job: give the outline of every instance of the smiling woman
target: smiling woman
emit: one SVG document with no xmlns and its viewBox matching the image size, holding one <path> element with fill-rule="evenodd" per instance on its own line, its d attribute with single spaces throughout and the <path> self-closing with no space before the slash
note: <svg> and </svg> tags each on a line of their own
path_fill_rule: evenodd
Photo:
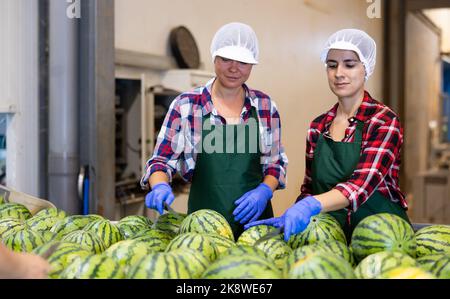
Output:
<svg viewBox="0 0 450 299">
<path fill-rule="evenodd" d="M 311 217 L 321 213 L 327 212 L 336 218 L 344 230 L 348 241 L 354 228 L 361 220 L 370 215 L 384 212 L 397 215 L 408 221 L 406 200 L 399 187 L 398 178 L 400 163 L 400 151 L 403 141 L 403 132 L 397 115 L 388 107 L 372 98 L 365 88 L 365 83 L 373 72 L 376 61 L 376 45 L 373 39 L 365 32 L 355 29 L 343 29 L 330 36 L 321 54 L 321 60 L 325 64 L 329 87 L 336 96 L 338 102 L 328 111 L 313 120 L 307 133 L 306 162 L 306 170 L 300 194 L 295 205 L 288 209 L 281 217 L 254 222 L 246 226 L 266 224 L 284 228 L 285 240 L 289 239 L 290 235 L 299 233 L 307 227 Z"/>
<path fill-rule="evenodd" d="M 281 129 L 278 112 L 275 103 L 263 92 L 249 88 L 246 83 L 251 74 L 252 69 L 258 62 L 259 49 L 256 34 L 250 26 L 240 23 L 230 23 L 221 27 L 212 39 L 210 51 L 214 65 L 216 76 L 205 85 L 182 94 L 173 101 L 162 126 L 153 155 L 146 164 L 146 171 L 141 180 L 142 188 L 153 189 L 146 195 L 146 205 L 162 214 L 164 203 L 170 205 L 175 199 L 169 183 L 175 171 L 180 170 L 183 179 L 192 182 L 188 203 L 188 214 L 203 209 L 210 209 L 221 213 L 231 225 L 235 239 L 239 237 L 245 223 L 258 219 L 265 219 L 273 216 L 271 201 L 274 190 L 285 188 L 287 159 L 281 141 Z"/>
</svg>

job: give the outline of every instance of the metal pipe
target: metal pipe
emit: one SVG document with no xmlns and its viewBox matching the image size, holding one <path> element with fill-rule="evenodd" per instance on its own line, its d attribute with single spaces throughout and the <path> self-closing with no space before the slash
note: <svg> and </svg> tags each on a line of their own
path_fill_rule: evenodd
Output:
<svg viewBox="0 0 450 299">
<path fill-rule="evenodd" d="M 78 214 L 80 210 L 80 202 L 77 196 L 78 154 L 78 92 L 78 18 L 70 18 L 67 14 L 69 2 L 58 0 L 50 0 L 49 11 L 50 24 L 49 31 L 49 123 L 48 190 L 49 199 L 59 208 L 63 209 L 70 214 Z"/>
</svg>

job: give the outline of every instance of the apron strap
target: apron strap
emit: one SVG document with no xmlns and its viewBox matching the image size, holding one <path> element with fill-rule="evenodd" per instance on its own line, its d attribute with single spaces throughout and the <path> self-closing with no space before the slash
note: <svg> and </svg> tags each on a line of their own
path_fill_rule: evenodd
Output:
<svg viewBox="0 0 450 299">
<path fill-rule="evenodd" d="M 362 141 L 362 131 L 363 133 L 364 122 L 360 121 L 361 120 L 356 120 L 357 122 L 355 131 L 355 135 L 354 142 L 359 143 L 363 142 Z M 351 209 L 347 209 L 347 223 L 350 227 L 351 223 L 351 217 L 352 211 Z"/>
</svg>

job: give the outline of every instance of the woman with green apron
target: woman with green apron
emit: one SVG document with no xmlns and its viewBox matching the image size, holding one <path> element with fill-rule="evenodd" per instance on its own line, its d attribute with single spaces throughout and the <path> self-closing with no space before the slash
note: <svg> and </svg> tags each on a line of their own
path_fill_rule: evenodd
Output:
<svg viewBox="0 0 450 299">
<path fill-rule="evenodd" d="M 219 29 L 212 41 L 211 50 L 216 76 L 204 86 L 182 94 L 174 100 L 163 123 L 153 155 L 146 165 L 146 171 L 141 181 L 142 188 L 152 188 L 146 197 L 146 206 L 163 213 L 164 203 L 170 205 L 175 198 L 169 183 L 174 172 L 178 170 L 186 181 L 192 182 L 188 203 L 188 213 L 203 209 L 212 209 L 222 214 L 229 221 L 236 239 L 243 230 L 243 225 L 251 221 L 273 217 L 271 202 L 273 191 L 285 187 L 287 159 L 280 141 L 280 129 L 279 115 L 275 105 L 265 93 L 248 88 L 245 83 L 249 77 L 253 66 L 258 63 L 258 43 L 254 31 L 247 25 L 240 23 L 230 23 Z"/>
<path fill-rule="evenodd" d="M 306 229 L 311 217 L 320 213 L 327 212 L 335 217 L 344 229 L 348 241 L 355 226 L 365 217 L 379 213 L 392 213 L 410 222 L 406 213 L 407 204 L 398 184 L 398 174 L 400 163 L 400 149 L 403 141 L 402 130 L 398 117 L 390 108 L 373 99 L 365 89 L 365 83 L 374 70 L 376 58 L 376 45 L 373 39 L 363 31 L 352 29 L 344 29 L 333 34 L 329 39 L 320 59 L 326 64 L 327 75 L 330 89 L 338 97 L 338 102 L 330 110 L 316 118 L 311 124 L 308 132 L 306 154 L 306 172 L 300 195 L 295 205 L 288 209 L 281 217 L 248 223 L 245 228 L 260 224 L 267 224 L 283 228 L 286 242 L 292 234 L 296 234 Z"/>
</svg>

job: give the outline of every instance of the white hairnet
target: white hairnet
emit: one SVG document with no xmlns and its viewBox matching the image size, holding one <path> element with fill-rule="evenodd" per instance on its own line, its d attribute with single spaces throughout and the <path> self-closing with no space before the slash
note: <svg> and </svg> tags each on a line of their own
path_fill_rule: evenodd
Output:
<svg viewBox="0 0 450 299">
<path fill-rule="evenodd" d="M 259 53 L 258 42 L 256 35 L 252 28 L 246 24 L 234 22 L 235 23 L 230 23 L 223 26 L 217 31 L 212 41 L 210 50 L 213 61 L 217 55 L 225 58 L 251 64 L 258 64 L 258 57 Z"/>
<path fill-rule="evenodd" d="M 359 58 L 363 64 L 366 72 L 365 78 L 366 82 L 367 80 L 373 72 L 375 67 L 376 61 L 376 43 L 368 34 L 363 31 L 355 29 L 344 29 L 337 32 L 330 36 L 321 54 L 321 60 L 325 63 L 330 49 L 351 50 L 356 52 Z"/>
</svg>

